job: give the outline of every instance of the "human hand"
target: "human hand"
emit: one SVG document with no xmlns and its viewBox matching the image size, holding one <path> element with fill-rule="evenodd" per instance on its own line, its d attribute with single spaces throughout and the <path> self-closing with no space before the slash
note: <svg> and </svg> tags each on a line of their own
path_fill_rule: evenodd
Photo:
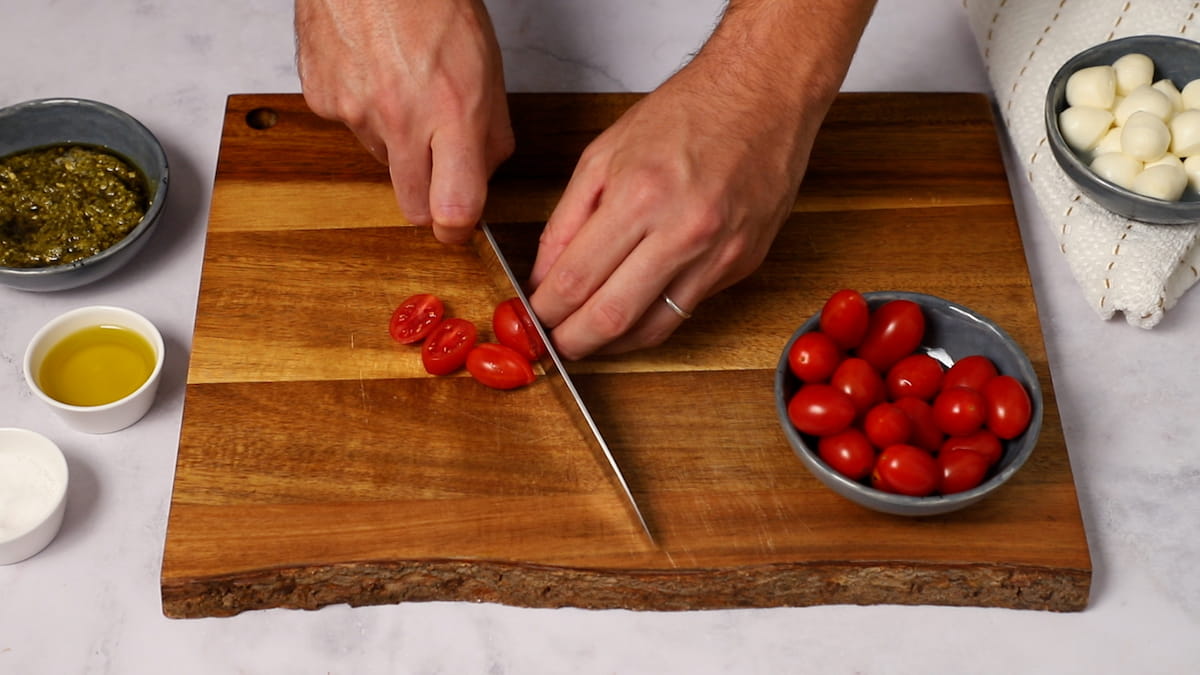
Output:
<svg viewBox="0 0 1200 675">
<path fill-rule="evenodd" d="M 587 148 L 543 233 L 530 281 L 537 288 L 530 298 L 535 312 L 552 333 L 555 344 L 567 358 L 580 358 L 594 351 L 621 352 L 663 343 L 684 319 L 663 300 L 667 296 L 687 312 L 697 307 L 702 300 L 749 275 L 761 262 L 791 207 L 806 164 L 813 137 L 796 114 L 767 110 L 750 101 L 724 95 L 712 85 L 703 64 L 695 63 L 641 100 Z"/>
<path fill-rule="evenodd" d="M 513 152 L 514 140 L 508 113 L 500 51 L 486 8 L 481 0 L 295 0 L 297 62 L 306 103 L 319 116 L 344 122 L 373 156 L 388 166 L 398 206 L 411 224 L 431 225 L 438 240 L 460 243 L 467 240 L 481 216 L 490 174 Z"/>
<path fill-rule="evenodd" d="M 703 300 L 749 275 L 760 265 L 794 202 L 817 131 L 836 94 L 873 7 L 875 0 L 807 0 L 791 3 L 731 0 L 719 26 L 693 61 L 636 104 L 586 148 L 543 232 L 531 277 L 531 305 L 563 356 L 576 359 L 597 351 L 622 352 L 661 344 Z"/>
</svg>

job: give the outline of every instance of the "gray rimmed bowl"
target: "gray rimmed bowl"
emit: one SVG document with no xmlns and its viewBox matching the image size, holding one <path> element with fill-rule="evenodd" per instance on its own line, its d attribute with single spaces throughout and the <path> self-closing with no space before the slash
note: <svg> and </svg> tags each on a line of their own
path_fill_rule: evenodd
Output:
<svg viewBox="0 0 1200 675">
<path fill-rule="evenodd" d="M 966 307 L 932 295 L 898 291 L 863 292 L 871 311 L 892 300 L 910 300 L 921 307 L 926 323 L 926 330 L 920 349 L 948 365 L 961 358 L 975 354 L 983 355 L 992 360 L 1000 373 L 1013 376 L 1024 385 L 1032 403 L 1032 414 L 1028 430 L 1011 440 L 1002 441 L 1003 455 L 980 486 L 955 494 L 914 497 L 884 492 L 844 476 L 821 460 L 816 449 L 816 438 L 801 433 L 791 424 L 787 411 L 788 402 L 801 384 L 788 367 L 788 353 L 799 335 L 818 329 L 820 314 L 815 315 L 799 327 L 784 346 L 774 376 L 775 401 L 778 416 L 785 435 L 799 459 L 818 480 L 841 496 L 869 509 L 900 516 L 932 516 L 956 511 L 974 504 L 995 492 L 1019 470 L 1032 453 L 1037 443 L 1043 416 L 1043 394 L 1033 365 L 1015 340 L 991 320 Z"/>
<path fill-rule="evenodd" d="M 29 268 L 0 267 L 0 284 L 27 291 L 53 291 L 73 288 L 99 280 L 123 266 L 143 248 L 158 224 L 167 195 L 168 177 L 168 161 L 164 150 L 155 136 L 135 118 L 109 104 L 78 98 L 49 98 L 24 102 L 0 109 L 0 157 L 39 147 L 67 143 L 78 143 L 99 146 L 117 154 L 136 165 L 146 177 L 149 203 L 145 216 L 123 239 L 94 255 L 61 265 Z"/>
<path fill-rule="evenodd" d="M 1141 35 L 1112 40 L 1086 49 L 1064 63 L 1051 80 L 1045 100 L 1045 124 L 1052 153 L 1064 171 L 1078 186 L 1082 192 L 1097 204 L 1123 217 L 1147 223 L 1173 225 L 1200 223 L 1200 195 L 1189 187 L 1179 202 L 1166 201 L 1138 194 L 1099 177 L 1088 167 L 1088 158 L 1082 157 L 1066 144 L 1059 127 L 1058 116 L 1066 107 L 1066 84 L 1071 74 L 1083 68 L 1101 65 L 1109 65 L 1127 53 L 1143 53 L 1155 62 L 1155 81 L 1168 78 L 1181 90 L 1189 81 L 1200 78 L 1200 43 L 1182 38 L 1157 35 Z"/>
</svg>

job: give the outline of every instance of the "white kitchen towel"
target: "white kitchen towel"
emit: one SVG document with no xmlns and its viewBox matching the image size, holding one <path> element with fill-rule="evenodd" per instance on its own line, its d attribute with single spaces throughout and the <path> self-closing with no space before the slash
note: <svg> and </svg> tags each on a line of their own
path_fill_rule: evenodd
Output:
<svg viewBox="0 0 1200 675">
<path fill-rule="evenodd" d="M 1043 119 L 1044 100 L 1050 80 L 1064 62 L 1087 47 L 1121 37 L 1146 33 L 1200 39 L 1200 2 L 1179 0 L 963 0 L 995 93 L 997 106 L 1015 149 L 1021 173 L 1031 184 L 1038 206 L 1056 235 L 1060 248 L 1088 303 L 1106 320 L 1119 311 L 1130 324 L 1144 328 L 1155 327 L 1182 294 L 1200 278 L 1200 246 L 1195 246 L 1200 225 L 1169 226 L 1138 223 L 1112 214 L 1083 196 L 1058 166 L 1048 147 Z"/>
</svg>

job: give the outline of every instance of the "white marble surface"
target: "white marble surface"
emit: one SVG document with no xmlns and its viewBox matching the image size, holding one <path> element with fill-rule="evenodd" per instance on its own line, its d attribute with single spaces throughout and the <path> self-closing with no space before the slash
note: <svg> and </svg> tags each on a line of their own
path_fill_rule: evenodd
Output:
<svg viewBox="0 0 1200 675">
<path fill-rule="evenodd" d="M 1022 182 L 1013 183 L 1094 565 L 1092 600 L 1086 612 L 1066 614 L 971 608 L 845 606 L 680 613 L 527 609 L 455 603 L 251 612 L 232 618 L 177 621 L 162 617 L 158 583 L 206 219 L 225 96 L 229 93 L 299 91 L 293 63 L 290 0 L 176 2 L 149 0 L 3 2 L 0 11 L 0 106 L 55 94 L 109 101 L 138 117 L 160 136 L 172 159 L 173 185 L 164 226 L 135 267 L 88 288 L 40 296 L 0 288 L 0 425 L 37 429 L 63 446 L 73 475 L 66 521 L 60 536 L 38 557 L 0 569 L 0 673 L 298 673 L 765 672 L 864 673 L 922 672 L 1187 673 L 1200 671 L 1200 432 L 1198 428 L 1200 355 L 1200 296 L 1187 295 L 1153 332 L 1099 319 L 1085 304 Z M 703 40 L 721 4 L 715 0 L 496 0 L 490 3 L 504 45 L 509 83 L 514 90 L 647 90 L 662 80 Z M 159 403 L 140 424 L 116 434 L 94 437 L 67 430 L 26 391 L 19 368 L 25 344 L 36 328 L 60 311 L 88 303 L 121 303 L 157 321 L 172 351 Z M 846 83 L 848 90 L 987 90 L 987 80 L 959 3 L 948 0 L 882 0 Z"/>
</svg>

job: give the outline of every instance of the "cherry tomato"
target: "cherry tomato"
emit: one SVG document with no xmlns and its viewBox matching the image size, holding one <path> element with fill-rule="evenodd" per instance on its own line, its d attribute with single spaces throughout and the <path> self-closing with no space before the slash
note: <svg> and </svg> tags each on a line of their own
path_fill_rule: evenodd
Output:
<svg viewBox="0 0 1200 675">
<path fill-rule="evenodd" d="M 528 360 L 535 361 L 542 357 L 547 351 L 532 319 L 519 298 L 513 297 L 498 304 L 493 312 L 492 327 L 497 340 L 515 350 Z"/>
<path fill-rule="evenodd" d="M 490 387 L 498 389 L 513 389 L 528 385 L 535 381 L 536 376 L 529 361 L 516 350 L 506 345 L 494 343 L 480 343 L 471 350 L 466 359 L 467 370 L 476 380 Z"/>
<path fill-rule="evenodd" d="M 992 361 L 983 355 L 970 355 L 957 361 L 948 369 L 943 378 L 942 388 L 962 386 L 981 391 L 985 383 L 998 374 L 998 370 Z"/>
<path fill-rule="evenodd" d="M 873 406 L 886 398 L 886 391 L 882 376 L 869 363 L 859 357 L 849 357 L 840 362 L 830 378 L 830 385 L 848 395 L 853 404 L 857 416 L 863 414 Z"/>
<path fill-rule="evenodd" d="M 447 375 L 459 369 L 465 362 L 477 339 L 477 330 L 474 324 L 462 318 L 450 318 L 442 321 L 427 338 L 422 348 L 422 361 L 427 372 L 434 375 Z"/>
<path fill-rule="evenodd" d="M 856 428 L 851 427 L 837 433 L 818 439 L 818 454 L 823 461 L 838 472 L 853 480 L 861 480 L 870 474 L 875 462 L 876 450 L 863 432 Z"/>
<path fill-rule="evenodd" d="M 869 307 L 864 297 L 857 291 L 850 289 L 843 289 L 834 293 L 825 303 L 820 314 L 819 324 L 821 331 L 829 335 L 841 349 L 848 350 L 855 348 L 861 343 L 866 333 L 869 321 Z"/>
<path fill-rule="evenodd" d="M 403 344 L 415 343 L 425 338 L 440 322 L 444 314 L 444 303 L 432 294 L 416 294 L 402 301 L 395 309 L 389 322 L 389 332 L 392 338 Z"/>
<path fill-rule="evenodd" d="M 879 455 L 872 473 L 872 485 L 884 490 L 910 496 L 927 496 L 938 490 L 941 478 L 941 473 L 935 459 L 926 451 L 911 445 L 899 444 L 885 448 Z"/>
<path fill-rule="evenodd" d="M 999 375 L 987 381 L 981 392 L 986 402 L 986 427 L 1002 439 L 1012 439 L 1024 432 L 1030 422 L 1032 414 L 1032 404 L 1029 396 L 1021 382 L 1012 376 Z"/>
<path fill-rule="evenodd" d="M 886 372 L 885 381 L 888 396 L 892 401 L 909 395 L 930 402 L 942 387 L 944 369 L 941 363 L 926 353 L 914 353 L 901 359 Z"/>
<path fill-rule="evenodd" d="M 884 402 L 873 406 L 865 415 L 862 425 L 866 436 L 875 447 L 883 448 L 893 445 L 908 443 L 911 436 L 913 424 L 906 412 L 892 403 Z"/>
<path fill-rule="evenodd" d="M 815 436 L 826 436 L 845 430 L 852 422 L 856 414 L 853 402 L 848 395 L 828 384 L 805 384 L 792 396 L 788 406 L 788 415 L 793 425 L 802 432 Z"/>
<path fill-rule="evenodd" d="M 940 472 L 940 493 L 945 494 L 951 494 L 968 490 L 981 484 L 988 471 L 989 465 L 984 455 L 965 449 L 952 449 L 939 453 L 936 462 Z"/>
<path fill-rule="evenodd" d="M 999 461 L 1003 453 L 1003 449 L 1000 439 L 993 433 L 986 429 L 981 429 L 972 434 L 961 436 L 952 436 L 945 439 L 940 448 L 939 453 L 945 453 L 952 450 L 971 450 L 985 457 L 990 467 Z"/>
<path fill-rule="evenodd" d="M 909 443 L 931 452 L 937 451 L 946 436 L 937 424 L 934 418 L 933 409 L 930 403 L 914 397 L 903 397 L 893 402 L 895 406 L 903 410 L 909 417 L 912 423 L 912 431 Z"/>
<path fill-rule="evenodd" d="M 830 336 L 820 331 L 812 331 L 801 335 L 793 342 L 788 354 L 788 360 L 791 371 L 804 383 L 827 382 L 842 359 L 841 350 Z"/>
<path fill-rule="evenodd" d="M 941 390 L 933 402 L 934 419 L 940 429 L 947 434 L 961 436 L 973 433 L 982 427 L 986 419 L 987 407 L 985 399 L 979 391 L 967 387 L 957 386 Z"/>
<path fill-rule="evenodd" d="M 893 300 L 885 303 L 874 310 L 871 314 L 867 332 L 855 353 L 867 361 L 879 371 L 884 372 L 899 360 L 915 351 L 920 344 L 925 332 L 925 320 L 919 305 L 909 300 Z"/>
</svg>

